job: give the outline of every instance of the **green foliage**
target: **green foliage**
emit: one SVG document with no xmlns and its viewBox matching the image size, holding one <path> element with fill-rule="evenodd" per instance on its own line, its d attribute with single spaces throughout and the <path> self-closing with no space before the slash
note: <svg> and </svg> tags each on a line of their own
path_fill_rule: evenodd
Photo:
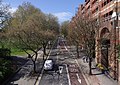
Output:
<svg viewBox="0 0 120 85">
<path fill-rule="evenodd" d="M 9 20 L 9 26 L 6 26 L 5 34 L 4 34 L 8 40 L 11 46 L 12 52 L 14 54 L 22 54 L 23 52 L 23 51 L 29 55 L 31 54 L 27 51 L 29 50 L 33 52 L 35 57 L 35 58 L 31 57 L 34 56 L 32 54 L 30 58 L 33 60 L 31 61 L 36 61 L 38 56 L 37 52 L 38 52 L 41 47 L 42 49 L 42 47 L 46 49 L 46 47 L 49 41 L 53 41 L 58 33 L 59 25 L 57 19 L 57 18 L 50 14 L 51 15 L 47 15 L 42 12 L 41 11 L 41 10 L 35 7 L 29 3 L 27 2 L 28 3 L 24 3 L 18 7 L 18 8 L 15 13 L 14 11 L 13 17 Z M 20 51 L 14 51 L 17 50 L 13 48 L 15 48 L 20 49 Z"/>
<path fill-rule="evenodd" d="M 10 56 L 11 51 L 9 49 L 5 48 L 1 48 L 0 51 L 0 56 L 2 57 L 6 56 Z"/>
<path fill-rule="evenodd" d="M 43 47 L 43 43 L 46 44 L 47 44 L 49 40 L 50 41 L 54 40 L 59 29 L 59 25 L 56 17 L 55 17 L 51 14 L 47 15 L 40 11 L 40 10 L 29 3 L 23 3 L 23 4 L 19 6 L 17 10 L 13 15 L 13 17 L 10 21 L 11 25 L 10 23 L 9 28 L 7 31 L 8 37 L 13 45 L 14 46 L 19 49 L 24 50 L 22 51 L 30 50 L 34 52 L 40 48 L 41 48 L 42 45 Z"/>
<path fill-rule="evenodd" d="M 10 18 L 11 17 L 9 9 L 10 9 L 10 6 L 2 2 L 4 0 L 0 0 L 0 28 L 2 28 L 9 23 L 7 22 Z"/>
<path fill-rule="evenodd" d="M 47 14 L 46 17 L 46 22 L 47 20 L 46 26 L 47 24 L 47 29 L 51 29 L 49 30 L 54 31 L 54 34 L 55 32 L 57 36 L 59 33 L 59 27 L 58 18 L 51 14 Z"/>
<path fill-rule="evenodd" d="M 12 73 L 13 73 L 12 66 L 10 65 L 12 65 L 11 61 L 3 59 L 0 59 L 0 82 L 1 82 Z"/>
<path fill-rule="evenodd" d="M 69 23 L 69 21 L 66 21 L 62 23 L 61 26 L 61 34 L 65 36 L 66 38 L 68 35 Z"/>
</svg>

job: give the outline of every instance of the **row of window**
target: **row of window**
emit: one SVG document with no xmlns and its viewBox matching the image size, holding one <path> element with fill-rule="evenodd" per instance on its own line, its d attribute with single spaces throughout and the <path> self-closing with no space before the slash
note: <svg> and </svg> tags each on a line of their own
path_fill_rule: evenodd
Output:
<svg viewBox="0 0 120 85">
<path fill-rule="evenodd" d="M 106 0 L 102 3 L 102 7 L 103 7 L 109 3 L 110 2 L 114 0 Z M 91 12 L 94 13 L 98 11 L 98 7 L 96 7 L 96 9 Z M 92 4 L 93 4 L 98 1 L 96 0 L 94 0 Z M 88 6 L 87 10 L 91 9 L 90 8 L 90 6 Z"/>
<path fill-rule="evenodd" d="M 103 0 L 102 7 L 108 4 L 110 2 L 114 0 Z M 97 3 L 98 0 L 94 0 L 92 3 L 93 6 L 96 2 Z"/>
<path fill-rule="evenodd" d="M 112 15 L 113 11 L 111 11 L 107 13 L 102 16 L 103 17 L 105 18 Z"/>
<path fill-rule="evenodd" d="M 88 7 L 85 11 L 84 8 L 85 10 L 84 6 L 82 6 L 83 10 L 82 8 L 82 14 L 86 13 L 84 12 L 86 11 L 90 12 L 90 6 L 88 6 Z M 102 7 L 109 3 L 110 2 L 114 0 L 104 0 L 103 4 L 102 2 Z M 96 13 L 99 9 L 98 6 L 93 10 L 92 9 L 92 14 Z M 110 15 L 112 15 L 112 11 L 108 13 L 107 13 L 104 15 L 102 16 L 106 17 Z M 95 2 L 91 4 L 93 4 L 99 0 L 94 0 L 93 2 Z"/>
<path fill-rule="evenodd" d="M 109 3 L 110 2 L 114 0 L 106 0 L 102 3 L 102 7 L 103 7 Z"/>
<path fill-rule="evenodd" d="M 111 11 L 103 15 L 103 17 L 107 17 L 112 15 L 113 11 Z M 98 6 L 96 9 L 92 11 L 92 15 L 93 14 L 98 11 Z M 90 10 L 87 11 L 90 12 Z M 83 14 L 83 13 L 82 12 L 82 14 Z"/>
</svg>

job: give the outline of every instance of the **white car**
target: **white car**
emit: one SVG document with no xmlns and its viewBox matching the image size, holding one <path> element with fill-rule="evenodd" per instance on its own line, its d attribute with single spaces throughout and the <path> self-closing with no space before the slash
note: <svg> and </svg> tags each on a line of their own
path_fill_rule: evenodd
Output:
<svg viewBox="0 0 120 85">
<path fill-rule="evenodd" d="M 53 68 L 53 60 L 46 60 L 44 64 L 44 70 L 52 70 Z"/>
</svg>

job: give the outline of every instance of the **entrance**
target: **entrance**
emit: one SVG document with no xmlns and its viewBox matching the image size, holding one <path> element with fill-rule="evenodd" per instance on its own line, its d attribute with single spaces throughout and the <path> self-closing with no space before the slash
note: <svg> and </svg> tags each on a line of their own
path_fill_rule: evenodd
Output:
<svg viewBox="0 0 120 85">
<path fill-rule="evenodd" d="M 108 62 L 108 50 L 110 46 L 110 40 L 108 39 L 104 39 L 106 40 L 102 40 L 101 55 L 102 55 L 101 58 L 101 64 L 106 68 L 108 68 L 109 63 Z"/>
<path fill-rule="evenodd" d="M 103 28 L 101 31 L 101 36 L 100 34 L 101 42 L 101 64 L 106 68 L 108 68 L 109 64 L 108 57 L 110 55 L 108 55 L 110 44 L 110 34 L 109 36 L 110 33 L 108 29 L 109 28 Z"/>
</svg>

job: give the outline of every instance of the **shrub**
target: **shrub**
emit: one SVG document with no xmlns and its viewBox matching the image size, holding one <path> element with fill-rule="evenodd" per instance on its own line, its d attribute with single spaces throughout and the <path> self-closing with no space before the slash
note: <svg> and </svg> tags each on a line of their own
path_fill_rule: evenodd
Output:
<svg viewBox="0 0 120 85">
<path fill-rule="evenodd" d="M 8 60 L 2 59 L 0 59 L 0 82 L 1 82 L 5 79 L 10 76 L 13 71 L 11 67 L 12 67 L 12 62 Z"/>
<path fill-rule="evenodd" d="M 10 56 L 11 51 L 10 50 L 10 49 L 5 48 L 1 48 L 0 51 L 0 57 Z"/>
</svg>

